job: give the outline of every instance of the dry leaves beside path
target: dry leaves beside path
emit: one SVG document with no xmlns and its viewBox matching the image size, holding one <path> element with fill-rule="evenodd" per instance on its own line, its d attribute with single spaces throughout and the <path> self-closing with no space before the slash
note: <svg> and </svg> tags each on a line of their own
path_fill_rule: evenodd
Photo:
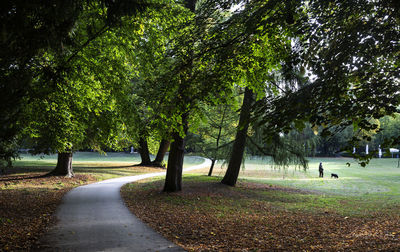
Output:
<svg viewBox="0 0 400 252">
<path fill-rule="evenodd" d="M 261 196 L 263 191 L 273 190 L 296 194 L 307 193 L 288 189 L 263 185 L 257 185 L 242 182 L 235 188 L 226 187 L 216 182 L 207 182 L 185 181 L 183 192 L 168 194 L 160 193 L 161 181 L 128 185 L 123 188 L 122 195 L 132 212 L 170 240 L 190 251 L 207 251 L 211 250 L 224 251 L 266 251 L 273 250 L 296 251 L 364 251 L 373 250 L 396 251 L 400 250 L 400 214 L 366 217 L 346 217 L 332 212 L 316 211 L 290 211 L 276 205 L 281 201 L 293 200 L 289 198 L 272 197 L 268 198 Z"/>
<path fill-rule="evenodd" d="M 53 214 L 60 203 L 62 198 L 65 193 L 74 187 L 97 181 L 93 176 L 77 174 L 75 178 L 55 177 L 39 177 L 44 173 L 32 173 L 28 175 L 9 175 L 0 177 L 0 251 L 26 251 L 32 249 L 40 236 L 45 232 L 50 223 L 55 221 Z"/>
</svg>

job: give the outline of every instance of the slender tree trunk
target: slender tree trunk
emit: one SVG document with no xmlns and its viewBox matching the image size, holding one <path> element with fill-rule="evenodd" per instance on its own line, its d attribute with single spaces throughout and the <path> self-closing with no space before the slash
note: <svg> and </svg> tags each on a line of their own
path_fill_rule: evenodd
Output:
<svg viewBox="0 0 400 252">
<path fill-rule="evenodd" d="M 49 173 L 48 175 L 53 176 L 57 176 L 74 177 L 74 174 L 72 166 L 72 156 L 73 156 L 72 152 L 66 152 L 64 153 L 58 153 L 58 157 L 57 164 L 54 170 Z"/>
<path fill-rule="evenodd" d="M 216 159 L 212 159 L 211 161 L 211 165 L 208 173 L 208 176 L 212 176 L 213 169 L 216 161 Z"/>
<path fill-rule="evenodd" d="M 238 128 L 237 129 L 236 137 L 233 146 L 229 163 L 228 168 L 224 177 L 221 183 L 231 186 L 235 186 L 239 174 L 240 168 L 242 161 L 245 148 L 246 140 L 250 117 L 251 111 L 251 107 L 253 98 L 253 94 L 252 90 L 247 87 L 246 86 L 243 102 L 241 109 Z"/>
<path fill-rule="evenodd" d="M 141 157 L 141 163 L 138 165 L 142 165 L 146 166 L 151 165 L 150 154 L 148 147 L 148 144 L 146 139 L 141 137 L 139 140 L 139 147 L 138 151 Z"/>
<path fill-rule="evenodd" d="M 173 141 L 171 144 L 168 160 L 166 178 L 164 187 L 163 192 L 174 192 L 182 190 L 182 176 L 184 157 L 185 139 L 177 132 L 173 132 Z M 188 114 L 186 113 L 182 116 L 182 120 L 184 131 L 184 135 L 186 136 L 188 128 L 188 124 L 187 120 Z"/>
<path fill-rule="evenodd" d="M 155 166 L 161 167 L 165 167 L 165 164 L 163 163 L 164 157 L 166 153 L 167 152 L 170 145 L 170 141 L 163 139 L 160 143 L 160 144 L 156 157 L 154 161 L 152 161 L 152 165 Z"/>
<path fill-rule="evenodd" d="M 219 125 L 219 130 L 218 135 L 216 141 L 216 149 L 214 154 L 214 158 L 212 158 L 212 162 L 209 171 L 208 176 L 212 176 L 213 169 L 216 161 L 217 159 L 219 148 L 219 142 L 221 137 L 222 131 L 222 126 L 225 119 L 226 112 L 227 110 L 227 106 L 225 106 L 221 120 L 220 124 Z"/>
</svg>

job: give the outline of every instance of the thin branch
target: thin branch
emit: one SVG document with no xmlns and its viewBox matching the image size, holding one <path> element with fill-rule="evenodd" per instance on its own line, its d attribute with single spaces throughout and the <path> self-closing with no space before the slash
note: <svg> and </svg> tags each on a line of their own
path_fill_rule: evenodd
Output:
<svg viewBox="0 0 400 252">
<path fill-rule="evenodd" d="M 259 151 L 265 155 L 269 156 L 273 156 L 271 155 L 273 154 L 265 152 L 265 150 L 255 142 L 252 138 L 247 135 L 247 137 L 250 141 Z"/>
<path fill-rule="evenodd" d="M 73 58 L 77 56 L 79 52 L 80 52 L 94 40 L 98 38 L 101 34 L 105 33 L 110 27 L 106 24 L 97 32 L 91 37 L 74 52 L 65 62 L 65 63 L 69 63 Z"/>
</svg>

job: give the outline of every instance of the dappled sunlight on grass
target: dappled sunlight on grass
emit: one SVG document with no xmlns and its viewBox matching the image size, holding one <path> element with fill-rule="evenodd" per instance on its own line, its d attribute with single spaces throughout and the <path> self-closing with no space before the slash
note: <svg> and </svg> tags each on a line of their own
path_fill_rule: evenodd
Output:
<svg viewBox="0 0 400 252">
<path fill-rule="evenodd" d="M 134 166 L 140 163 L 140 156 L 136 153 L 111 152 L 104 155 L 94 152 L 76 152 L 73 156 L 73 169 L 76 174 L 92 174 L 99 180 L 107 179 L 124 176 L 131 176 L 146 173 L 164 171 L 165 169 L 149 167 Z M 21 159 L 17 159 L 14 163 L 14 167 L 7 172 L 14 174 L 24 174 L 34 172 L 40 172 L 47 173 L 55 168 L 57 161 L 57 155 L 39 155 L 33 156 L 29 154 L 21 154 Z M 194 156 L 185 156 L 184 163 L 184 167 L 188 167 L 202 163 L 204 159 Z M 166 156 L 164 161 L 167 161 L 168 156 Z"/>
<path fill-rule="evenodd" d="M 317 181 L 329 182 L 329 180 L 325 179 L 326 180 L 319 178 L 310 178 L 312 177 L 305 178 L 307 177 L 300 178 L 286 177 L 282 178 L 282 175 L 281 177 L 269 178 L 260 178 L 261 181 L 261 179 L 272 180 L 278 180 L 297 181 L 314 181 L 319 182 Z M 344 177 L 346 178 L 341 178 L 341 180 L 358 180 L 358 178 L 354 177 Z M 247 179 L 254 179 L 254 176 L 243 176 L 240 178 Z M 330 180 L 334 183 L 338 180 L 336 179 L 332 179 Z"/>
</svg>

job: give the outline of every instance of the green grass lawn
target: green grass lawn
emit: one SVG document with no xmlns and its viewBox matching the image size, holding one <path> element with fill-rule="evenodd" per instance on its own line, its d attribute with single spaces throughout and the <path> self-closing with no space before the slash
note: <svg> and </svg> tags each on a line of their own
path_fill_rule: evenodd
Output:
<svg viewBox="0 0 400 252">
<path fill-rule="evenodd" d="M 76 152 L 73 156 L 73 168 L 75 173 L 87 174 L 91 174 L 102 180 L 105 179 L 123 176 L 129 176 L 149 172 L 155 172 L 161 170 L 154 168 L 133 167 L 133 165 L 140 163 L 140 157 L 138 153 L 110 152 L 105 155 L 102 155 L 96 152 Z M 33 172 L 48 172 L 55 168 L 57 161 L 57 155 L 40 155 L 20 154 L 21 159 L 14 160 L 14 168 L 10 168 L 10 172 L 18 174 Z M 188 167 L 202 163 L 203 159 L 197 157 L 187 156 L 185 158 L 184 167 Z M 166 156 L 164 161 L 167 161 L 168 156 Z"/>
<path fill-rule="evenodd" d="M 265 197 L 280 197 L 286 209 L 291 209 L 295 210 L 304 209 L 334 209 L 334 211 L 345 215 L 363 215 L 378 211 L 387 210 L 390 212 L 400 212 L 400 168 L 397 168 L 397 159 L 388 158 L 382 159 L 373 159 L 367 167 L 361 167 L 357 162 L 350 158 L 313 158 L 309 159 L 309 168 L 305 171 L 301 168 L 293 166 L 285 167 L 286 168 L 273 166 L 270 159 L 266 158 L 253 157 L 246 160 L 245 164 L 240 173 L 239 178 L 247 181 L 286 187 L 308 191 L 316 194 L 293 194 L 285 192 L 265 192 Z M 318 170 L 319 162 L 323 162 L 324 172 L 324 178 L 318 178 Z M 215 169 L 214 175 L 222 177 L 226 168 L 219 166 Z M 339 179 L 331 178 L 330 173 L 335 173 L 339 175 Z M 350 162 L 350 166 L 346 165 Z"/>
<path fill-rule="evenodd" d="M 300 167 L 290 166 L 285 168 L 273 166 L 269 159 L 254 157 L 247 160 L 238 178 L 246 181 L 297 189 L 313 192 L 313 194 L 295 194 L 284 191 L 270 191 L 264 192 L 266 198 L 282 199 L 276 201 L 276 205 L 281 204 L 285 209 L 300 210 L 313 210 L 331 211 L 333 208 L 335 212 L 345 215 L 363 215 L 383 210 L 399 212 L 400 192 L 400 168 L 397 168 L 397 159 L 386 158 L 382 159 L 373 159 L 367 167 L 361 167 L 351 158 L 311 158 L 309 164 L 309 168 L 305 171 Z M 139 154 L 119 153 L 109 153 L 105 156 L 94 152 L 76 152 L 73 158 L 73 166 L 76 173 L 93 175 L 99 180 L 123 176 L 129 176 L 144 173 L 159 171 L 159 169 L 138 167 L 132 166 L 140 162 Z M 21 154 L 21 160 L 16 160 L 14 164 L 13 173 L 48 172 L 56 166 L 57 155 L 43 156 L 32 156 L 28 154 Z M 201 163 L 202 159 L 190 156 L 185 156 L 185 167 Z M 217 165 L 214 171 L 215 181 L 219 182 L 226 169 Z M 319 161 L 323 163 L 325 174 L 324 178 L 318 178 L 318 169 Z M 207 174 L 207 168 L 197 172 L 190 172 L 197 174 Z M 329 173 L 335 173 L 339 175 L 339 179 L 332 179 Z"/>
<path fill-rule="evenodd" d="M 367 167 L 361 167 L 353 159 L 347 158 L 312 158 L 309 163 L 309 167 L 307 171 L 292 166 L 285 169 L 271 166 L 260 160 L 250 160 L 242 172 L 241 177 L 266 183 L 275 184 L 305 189 L 337 194 L 358 196 L 365 194 L 387 195 L 400 196 L 400 168 L 397 168 L 397 159 L 373 159 Z M 323 162 L 324 172 L 324 178 L 318 178 L 318 168 L 319 162 Z M 331 172 L 339 175 L 339 179 L 334 179 L 330 177 Z M 350 163 L 349 167 L 346 163 Z"/>
</svg>

